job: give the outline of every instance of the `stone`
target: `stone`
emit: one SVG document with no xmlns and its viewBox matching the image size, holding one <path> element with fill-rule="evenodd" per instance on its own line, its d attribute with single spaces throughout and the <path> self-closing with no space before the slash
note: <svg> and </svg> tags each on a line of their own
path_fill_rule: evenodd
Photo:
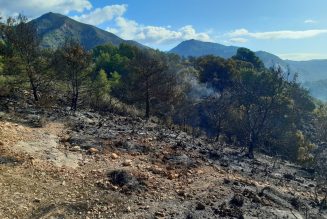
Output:
<svg viewBox="0 0 327 219">
<path fill-rule="evenodd" d="M 168 175 L 168 179 L 172 180 L 178 178 L 179 175 L 175 173 L 171 173 Z"/>
<path fill-rule="evenodd" d="M 160 217 L 165 217 L 165 213 L 162 211 L 157 211 L 156 213 L 155 211 L 155 216 Z"/>
<path fill-rule="evenodd" d="M 244 197 L 240 194 L 235 194 L 233 198 L 231 199 L 230 204 L 240 207 L 242 207 L 244 203 Z"/>
<path fill-rule="evenodd" d="M 100 151 L 99 150 L 93 147 L 92 147 L 88 149 L 88 152 L 92 154 L 96 154 Z"/>
<path fill-rule="evenodd" d="M 196 206 L 196 210 L 205 210 L 205 205 L 203 203 L 199 202 L 198 202 Z"/>
<path fill-rule="evenodd" d="M 121 164 L 124 166 L 132 166 L 132 160 L 126 159 L 128 160 L 126 160 Z"/>
<path fill-rule="evenodd" d="M 119 157 L 116 153 L 112 153 L 111 156 L 112 159 L 118 159 Z"/>
<path fill-rule="evenodd" d="M 38 198 L 34 198 L 33 202 L 38 203 L 42 202 L 40 201 L 42 200 Z"/>
<path fill-rule="evenodd" d="M 71 151 L 81 151 L 81 150 L 80 146 L 75 146 L 71 148 Z"/>
</svg>

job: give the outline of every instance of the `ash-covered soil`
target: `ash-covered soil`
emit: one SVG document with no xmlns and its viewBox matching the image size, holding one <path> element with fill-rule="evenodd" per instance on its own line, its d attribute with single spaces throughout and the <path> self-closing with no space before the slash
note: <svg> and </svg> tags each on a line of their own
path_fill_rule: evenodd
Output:
<svg viewBox="0 0 327 219">
<path fill-rule="evenodd" d="M 156 122 L 110 114 L 103 116 L 96 113 L 84 112 L 73 113 L 60 111 L 48 113 L 35 111 L 22 110 L 14 114 L 0 113 L 0 218 L 147 218 L 295 218 L 327 218 L 327 213 L 316 204 L 315 199 L 321 195 L 315 193 L 315 184 L 312 174 L 297 165 L 260 154 L 253 160 L 243 157 L 240 148 L 209 141 L 203 137 L 194 137 L 173 127 L 168 128 Z"/>
</svg>

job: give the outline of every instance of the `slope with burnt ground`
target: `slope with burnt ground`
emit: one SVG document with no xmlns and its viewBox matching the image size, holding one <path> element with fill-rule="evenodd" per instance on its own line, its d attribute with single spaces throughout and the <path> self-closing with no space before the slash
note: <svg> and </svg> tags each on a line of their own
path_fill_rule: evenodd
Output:
<svg viewBox="0 0 327 219">
<path fill-rule="evenodd" d="M 85 112 L 72 113 L 63 111 L 51 112 L 43 112 L 20 109 L 20 113 L 1 113 L 0 128 L 0 184 L 1 188 L 0 199 L 0 218 L 299 218 L 327 218 L 326 212 L 320 210 L 315 202 L 314 183 L 310 174 L 294 164 L 262 155 L 258 155 L 256 160 L 248 160 L 241 156 L 239 148 L 211 142 L 205 138 L 196 138 L 174 127 L 169 128 L 154 121 L 145 121 L 139 118 L 124 117 L 112 114 L 104 116 L 95 113 Z"/>
</svg>

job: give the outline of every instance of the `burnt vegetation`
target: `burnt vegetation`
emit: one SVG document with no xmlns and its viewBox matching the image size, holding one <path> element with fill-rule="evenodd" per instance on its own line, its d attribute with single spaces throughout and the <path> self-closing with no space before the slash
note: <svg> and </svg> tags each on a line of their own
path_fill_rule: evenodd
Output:
<svg viewBox="0 0 327 219">
<path fill-rule="evenodd" d="M 82 109 L 94 110 L 103 113 L 116 113 L 128 115 L 137 115 L 148 119 L 155 118 L 168 126 L 181 128 L 194 136 L 205 135 L 209 138 L 224 145 L 231 145 L 248 149 L 240 152 L 250 158 L 255 158 L 255 151 L 259 151 L 273 156 L 300 163 L 307 169 L 313 168 L 316 174 L 317 186 L 317 202 L 322 208 L 326 206 L 327 189 L 326 166 L 326 143 L 327 107 L 313 98 L 298 84 L 295 77 L 281 68 L 267 69 L 253 51 L 243 48 L 239 49 L 236 55 L 229 59 L 212 56 L 182 58 L 174 54 L 168 54 L 160 51 L 123 44 L 117 47 L 110 44 L 99 46 L 91 50 L 85 50 L 75 39 L 68 39 L 61 48 L 49 50 L 40 47 L 36 28 L 21 15 L 16 18 L 10 18 L 0 24 L 0 98 L 1 108 L 10 111 L 22 105 L 27 105 L 43 109 L 70 108 L 73 112 Z M 114 184 L 124 186 L 130 180 L 130 176 L 123 172 L 113 172 L 108 175 Z M 237 196 L 231 201 L 234 205 L 241 206 L 243 201 Z M 293 204 L 298 205 L 294 199 Z"/>
</svg>

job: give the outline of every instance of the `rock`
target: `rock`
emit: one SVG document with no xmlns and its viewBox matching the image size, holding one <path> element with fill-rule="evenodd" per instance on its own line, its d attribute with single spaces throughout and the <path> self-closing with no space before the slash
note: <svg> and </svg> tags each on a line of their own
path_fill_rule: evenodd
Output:
<svg viewBox="0 0 327 219">
<path fill-rule="evenodd" d="M 81 151 L 81 150 L 80 146 L 75 146 L 70 149 L 72 151 Z"/>
<path fill-rule="evenodd" d="M 40 201 L 42 200 L 38 198 L 34 198 L 33 202 L 38 203 L 42 202 Z"/>
<path fill-rule="evenodd" d="M 301 203 L 299 199 L 295 197 L 291 199 L 290 202 L 292 206 L 296 209 L 299 209 L 301 205 Z"/>
<path fill-rule="evenodd" d="M 121 164 L 124 166 L 132 166 L 132 160 L 128 160 L 130 159 L 126 160 Z"/>
<path fill-rule="evenodd" d="M 155 211 L 155 216 L 160 217 L 165 217 L 165 213 L 162 211 L 157 211 L 156 213 Z"/>
<path fill-rule="evenodd" d="M 205 205 L 200 202 L 198 202 L 196 206 L 196 210 L 205 210 Z"/>
<path fill-rule="evenodd" d="M 179 174 L 173 173 L 171 173 L 168 175 L 168 179 L 172 180 L 178 178 Z"/>
<path fill-rule="evenodd" d="M 244 218 L 243 213 L 240 208 L 228 208 L 226 204 L 227 203 L 223 203 L 217 208 L 213 208 L 214 214 L 221 216 L 219 217 L 228 218 L 237 218 L 242 219 Z"/>
<path fill-rule="evenodd" d="M 250 199 L 251 199 L 252 202 L 257 203 L 261 203 L 261 200 L 259 196 L 252 191 L 248 189 L 245 189 L 242 194 L 246 197 Z"/>
<path fill-rule="evenodd" d="M 285 210 L 273 209 L 269 210 L 277 217 L 275 218 L 281 218 L 298 219 L 303 219 L 303 216 L 299 213 L 295 211 Z"/>
<path fill-rule="evenodd" d="M 229 167 L 229 162 L 226 160 L 222 160 L 221 162 L 220 160 L 220 164 L 221 166 L 226 168 Z"/>
<path fill-rule="evenodd" d="M 100 151 L 99 150 L 93 147 L 92 147 L 88 149 L 88 152 L 91 154 L 96 154 Z"/>
<path fill-rule="evenodd" d="M 231 180 L 226 178 L 224 178 L 223 181 L 224 184 L 228 184 L 231 183 Z"/>
<path fill-rule="evenodd" d="M 196 162 L 191 158 L 185 154 L 180 154 L 182 155 L 173 155 L 165 156 L 163 159 L 163 161 L 169 163 L 170 165 L 177 166 L 194 167 L 196 166 Z"/>
<path fill-rule="evenodd" d="M 230 204 L 231 204 L 238 207 L 242 207 L 244 203 L 244 197 L 240 194 L 235 194 L 233 198 L 231 199 Z"/>
<path fill-rule="evenodd" d="M 71 136 L 67 135 L 63 136 L 60 140 L 60 142 L 65 143 L 70 141 L 71 140 Z"/>
<path fill-rule="evenodd" d="M 155 165 L 156 166 L 154 166 L 148 169 L 153 173 L 156 174 L 165 174 L 165 173 L 164 169 L 159 167 Z"/>
<path fill-rule="evenodd" d="M 181 190 L 182 191 L 176 191 L 179 196 L 186 197 L 187 195 L 185 191 Z"/>
<path fill-rule="evenodd" d="M 112 153 L 111 156 L 112 159 L 118 159 L 119 157 L 116 153 Z"/>
<path fill-rule="evenodd" d="M 285 173 L 283 176 L 285 179 L 290 181 L 291 180 L 295 180 L 295 176 L 289 173 Z"/>
<path fill-rule="evenodd" d="M 0 142 L 0 146 L 4 146 L 4 144 L 1 140 Z"/>
</svg>

